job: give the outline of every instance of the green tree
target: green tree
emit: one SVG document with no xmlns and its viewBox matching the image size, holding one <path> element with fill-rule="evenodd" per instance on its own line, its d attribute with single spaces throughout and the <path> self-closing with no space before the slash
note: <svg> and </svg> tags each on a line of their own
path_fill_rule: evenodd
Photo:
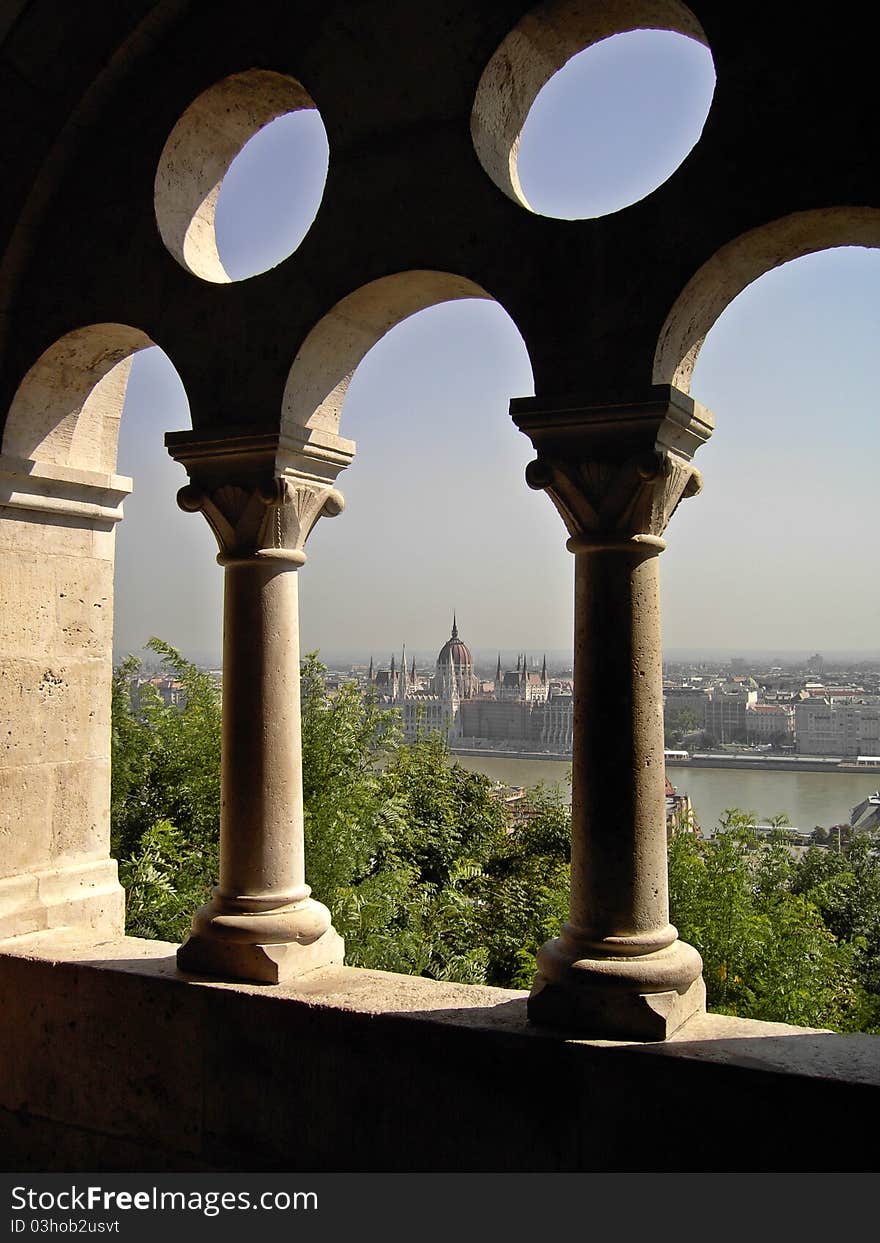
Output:
<svg viewBox="0 0 880 1243">
<path fill-rule="evenodd" d="M 302 763 L 306 862 L 310 885 L 322 901 L 331 903 L 333 894 L 356 883 L 369 875 L 382 842 L 389 831 L 382 786 L 381 765 L 392 759 L 400 744 L 399 714 L 379 707 L 374 695 L 362 696 L 355 683 L 347 683 L 331 694 L 327 689 L 326 670 L 314 652 L 305 657 L 301 673 Z"/>
<path fill-rule="evenodd" d="M 868 1027 L 880 1030 L 880 860 L 876 855 L 872 835 L 856 832 L 843 850 L 811 848 L 803 857 L 793 874 L 791 887 L 795 894 L 803 895 L 820 913 L 825 924 L 835 937 L 854 946 L 856 965 L 860 979 L 867 993 Z"/>
<path fill-rule="evenodd" d="M 494 984 L 523 988 L 530 988 L 536 971 L 536 953 L 544 942 L 557 936 L 562 923 L 567 919 L 569 902 L 571 821 L 570 809 L 558 791 L 540 787 L 529 792 L 527 809 L 486 864 L 481 896 L 481 917 L 479 935 L 488 952 L 487 979 Z"/>
<path fill-rule="evenodd" d="M 664 736 L 665 746 L 671 750 L 679 747 L 684 737 L 697 731 L 702 726 L 702 720 L 694 709 L 682 708 L 664 711 Z"/>
<path fill-rule="evenodd" d="M 337 927 L 348 939 L 347 961 L 360 965 L 478 983 L 486 979 L 489 952 L 480 935 L 484 866 L 503 845 L 509 820 L 504 805 L 492 795 L 491 781 L 451 762 L 445 742 L 436 734 L 396 750 L 379 777 L 380 810 L 376 819 L 373 851 L 368 870 L 345 889 L 325 898 L 338 920 Z"/>
<path fill-rule="evenodd" d="M 753 816 L 728 811 L 722 832 L 706 843 L 687 833 L 674 836 L 670 844 L 670 914 L 682 937 L 694 945 L 703 957 L 709 1009 L 746 1017 L 847 1030 L 859 1029 L 864 1017 L 864 992 L 858 980 L 854 946 L 837 941 L 814 904 L 791 890 L 795 865 L 785 844 L 784 831 L 763 840 L 747 827 Z"/>
<path fill-rule="evenodd" d="M 153 637 L 148 646 L 160 659 L 162 669 L 182 685 L 181 705 L 166 705 L 156 689 L 146 681 L 131 692 L 142 666 L 131 656 L 115 670 L 112 686 L 112 722 L 111 845 L 130 893 L 126 927 L 129 934 L 179 941 L 185 936 L 192 911 L 208 899 L 218 871 L 220 731 L 220 695 L 213 679 L 186 660 L 171 646 Z"/>
</svg>

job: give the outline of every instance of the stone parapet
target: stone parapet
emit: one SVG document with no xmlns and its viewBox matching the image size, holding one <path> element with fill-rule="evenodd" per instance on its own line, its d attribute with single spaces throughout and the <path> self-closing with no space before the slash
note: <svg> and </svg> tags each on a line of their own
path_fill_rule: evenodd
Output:
<svg viewBox="0 0 880 1243">
<path fill-rule="evenodd" d="M 572 1039 L 527 1023 L 525 993 L 340 967 L 271 988 L 185 979 L 175 969 L 174 945 L 129 939 L 85 941 L 48 933 L 0 946 L 0 1159 L 5 1169 L 77 1170 L 446 1171 L 847 1171 L 876 1169 L 876 1146 L 822 1143 L 823 1135 L 871 1134 L 880 1098 L 878 1040 L 708 1014 L 694 1017 L 664 1044 Z"/>
</svg>

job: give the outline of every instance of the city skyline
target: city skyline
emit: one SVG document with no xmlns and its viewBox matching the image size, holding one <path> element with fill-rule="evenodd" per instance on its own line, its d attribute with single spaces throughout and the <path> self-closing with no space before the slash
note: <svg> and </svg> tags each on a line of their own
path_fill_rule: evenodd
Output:
<svg viewBox="0 0 880 1243">
<path fill-rule="evenodd" d="M 715 412 L 718 429 L 694 460 L 706 480 L 703 495 L 684 503 L 671 522 L 661 568 L 667 652 L 836 652 L 871 655 L 880 649 L 880 583 L 871 571 L 875 553 L 870 499 L 876 489 L 880 363 L 875 344 L 880 323 L 880 253 L 851 247 L 807 257 L 763 275 L 724 311 L 706 339 L 693 376 L 692 395 Z M 489 300 L 440 304 L 398 325 L 366 356 L 354 375 L 344 404 L 342 432 L 359 442 L 355 462 L 338 480 L 347 503 L 341 517 L 317 524 L 301 576 L 302 648 L 324 653 L 383 651 L 403 643 L 429 653 L 456 607 L 474 649 L 567 651 L 572 641 L 572 565 L 561 522 L 546 496 L 528 491 L 522 474 L 534 451 L 508 419 L 508 399 L 533 393 L 531 369 L 522 338 L 502 307 Z M 169 362 L 155 349 L 136 357 L 122 429 L 119 470 L 136 478 L 119 536 L 116 650 L 122 655 L 157 634 L 193 656 L 217 658 L 220 647 L 222 579 L 211 534 L 201 518 L 177 512 L 173 500 L 186 475 L 163 453 L 161 433 L 190 426 L 185 393 Z M 539 98 L 528 125 L 541 124 L 534 173 L 524 137 L 521 172 L 527 192 L 543 213 L 564 215 L 569 202 L 558 187 L 540 200 L 541 164 L 591 172 L 595 183 L 628 185 L 633 167 L 665 149 L 673 166 L 688 132 L 699 131 L 706 94 L 705 63 L 691 98 L 676 101 L 690 113 L 672 142 L 668 114 L 645 103 L 694 72 L 693 43 L 671 35 L 645 39 L 634 63 L 615 58 L 627 35 L 586 53 L 553 80 L 572 79 L 564 103 L 568 131 Z M 314 185 L 327 158 L 317 114 L 298 114 L 259 136 L 267 146 L 244 181 L 252 200 L 223 203 L 221 250 L 231 271 L 255 270 L 265 263 L 266 224 L 251 228 L 254 200 L 289 203 L 291 227 L 302 161 Z M 645 95 L 635 113 L 643 128 L 617 145 L 606 142 L 615 117 L 632 124 L 633 107 L 625 108 L 635 75 Z M 611 152 L 586 148 L 578 161 L 570 158 L 571 127 L 588 143 L 599 135 Z M 618 104 L 596 109 L 616 81 Z M 670 46 L 692 59 L 672 64 Z"/>
</svg>

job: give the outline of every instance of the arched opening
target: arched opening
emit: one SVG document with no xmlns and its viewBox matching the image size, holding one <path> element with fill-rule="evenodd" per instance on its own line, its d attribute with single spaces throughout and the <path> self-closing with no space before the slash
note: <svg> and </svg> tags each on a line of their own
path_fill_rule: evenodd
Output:
<svg viewBox="0 0 880 1243">
<path fill-rule="evenodd" d="M 693 13 L 677 0 L 621 0 L 605 5 L 556 1 L 532 10 L 517 24 L 493 55 L 481 78 L 473 105 L 471 131 L 478 158 L 499 189 L 525 208 L 560 219 L 583 219 L 608 214 L 644 198 L 674 173 L 701 135 L 714 91 L 714 70 L 705 34 Z"/>
<path fill-rule="evenodd" d="M 190 421 L 189 405 L 182 383 L 167 355 L 157 347 L 142 351 L 132 362 L 119 441 L 119 468 L 134 479 L 134 489 L 125 506 L 125 520 L 118 530 L 115 581 L 114 647 L 116 659 L 140 652 L 147 641 L 155 636 L 179 649 L 187 658 L 210 668 L 219 666 L 222 607 L 222 572 L 216 562 L 216 545 L 208 525 L 179 510 L 175 494 L 186 482 L 186 475 L 169 456 L 163 445 L 164 431 L 186 427 Z"/>
<path fill-rule="evenodd" d="M 358 456 L 338 484 L 346 497 L 346 511 L 335 524 L 319 524 L 310 538 L 302 595 L 304 644 L 334 653 L 389 656 L 401 644 L 435 655 L 447 636 L 454 608 L 473 648 L 498 651 L 570 649 L 571 568 L 550 509 L 521 483 L 531 446 L 511 425 L 506 409 L 511 396 L 532 392 L 531 371 L 524 345 L 508 315 L 484 290 L 461 278 L 438 272 L 407 272 L 377 281 L 343 300 L 309 335 L 292 367 L 285 400 L 284 430 L 299 441 L 358 432 Z M 341 584 L 353 608 L 339 609 Z"/>
<path fill-rule="evenodd" d="M 815 243 L 830 236 L 844 237 L 852 212 L 837 220 L 816 213 L 811 219 L 825 228 L 808 234 L 804 217 L 778 224 L 727 247 L 727 261 L 706 264 L 702 300 L 697 277 L 685 292 L 690 336 L 671 315 L 683 364 L 674 376 L 717 413 L 717 429 L 697 458 L 705 483 L 703 494 L 675 516 L 664 561 L 664 633 L 667 657 L 677 666 L 676 678 L 702 659 L 705 678 L 755 677 L 755 699 L 767 719 L 724 726 L 723 707 L 710 734 L 718 742 L 784 746 L 793 757 L 873 753 L 880 731 L 870 699 L 878 690 L 880 595 L 875 572 L 876 538 L 872 510 L 879 433 L 875 397 L 880 377 L 876 347 L 880 285 L 880 250 L 859 245 L 818 251 Z M 805 833 L 849 820 L 851 808 L 877 785 L 856 775 L 813 773 L 720 774 L 680 773 L 704 830 L 712 829 L 724 807 L 737 805 L 765 819 L 780 812 Z M 790 695 L 823 695 L 825 681 L 829 688 L 851 686 L 866 702 L 864 711 L 852 709 L 851 730 L 829 701 L 826 716 L 839 715 L 842 733 L 825 743 Z M 778 240 L 797 226 L 801 257 L 787 261 Z M 711 319 L 722 293 L 739 285 L 748 270 L 756 276 Z M 862 214 L 852 237 L 869 239 L 872 216 Z M 738 708 L 729 687 L 730 712 Z"/>
<path fill-rule="evenodd" d="M 327 174 L 328 150 L 326 133 L 315 104 L 303 86 L 294 79 L 268 70 L 254 69 L 226 78 L 201 94 L 183 114 L 165 144 L 155 178 L 155 212 L 160 233 L 168 250 L 186 270 L 206 281 L 225 283 L 253 276 L 278 264 L 300 245 L 319 209 Z"/>
<path fill-rule="evenodd" d="M 100 324 L 72 331 L 49 348 L 36 362 L 19 385 L 8 414 L 2 442 L 2 453 L 18 458 L 93 471 L 115 473 L 120 422 L 132 361 L 137 353 L 153 345 L 146 333 L 121 324 Z"/>
<path fill-rule="evenodd" d="M 153 634 L 210 663 L 216 663 L 219 650 L 220 575 L 209 530 L 187 519 L 175 505 L 176 492 L 186 479 L 164 450 L 163 431 L 188 424 L 190 416 L 185 389 L 168 356 L 141 331 L 121 324 L 102 324 L 76 329 L 51 346 L 26 374 L 11 404 L 2 443 L 4 457 L 21 463 L 19 474 L 49 471 L 49 478 L 63 470 L 136 479 L 134 490 L 125 503 L 126 520 L 116 537 L 114 588 L 114 651 L 119 657 L 140 649 Z"/>
<path fill-rule="evenodd" d="M 802 651 L 877 649 L 880 591 L 870 570 L 876 543 L 868 502 L 875 487 L 872 450 L 877 448 L 876 391 L 880 376 L 876 346 L 880 251 L 847 248 L 816 253 L 784 264 L 756 279 L 726 307 L 707 335 L 691 381 L 694 395 L 710 404 L 717 416 L 716 433 L 701 450 L 698 462 L 706 484 L 703 495 L 675 517 L 675 533 L 666 556 L 667 594 L 671 602 L 674 589 L 679 612 L 670 613 L 665 632 L 671 647 L 696 646 L 699 635 L 715 631 L 716 642 L 702 646 L 757 650 Z M 730 592 L 732 582 L 743 584 L 744 591 Z"/>
<path fill-rule="evenodd" d="M 675 301 L 660 331 L 654 361 L 653 379 L 655 384 L 672 384 L 684 392 L 690 392 L 692 372 L 706 335 L 727 306 L 754 281 L 774 268 L 806 255 L 830 248 L 880 246 L 880 210 L 868 207 L 830 207 L 791 214 L 747 232 L 721 248 L 696 272 Z"/>
<path fill-rule="evenodd" d="M 494 762 L 484 751 L 550 750 L 549 678 L 571 670 L 572 568 L 552 509 L 524 485 L 523 473 L 533 451 L 508 418 L 509 397 L 532 390 L 530 359 L 513 322 L 487 291 L 446 273 L 406 272 L 359 290 L 336 307 L 306 340 L 291 371 L 285 415 L 286 437 L 327 450 L 340 433 L 358 438 L 357 456 L 338 483 L 347 500 L 344 513 L 332 523 L 318 523 L 307 544 L 308 560 L 299 573 L 302 648 L 319 650 L 335 691 L 316 702 L 346 704 L 346 683 L 359 682 L 358 698 L 372 684 L 380 711 L 396 710 L 406 748 L 371 758 L 383 768 L 375 791 L 358 803 L 359 817 L 345 811 L 353 779 L 338 761 L 347 733 L 316 729 L 311 669 L 305 673 L 304 763 L 306 856 L 310 879 L 346 940 L 348 963 L 470 982 L 510 979 L 513 968 L 499 948 L 469 936 L 470 917 L 482 903 L 479 876 L 507 841 L 507 811 L 481 773 Z M 509 683 L 502 698 L 496 679 L 498 659 Z M 453 764 L 436 748 L 437 734 L 450 744 Z M 561 731 L 564 708 L 556 703 L 551 723 Z M 554 858 L 546 872 L 565 873 L 565 862 Z M 429 844 L 433 837 L 446 843 L 439 853 Z M 546 651 L 549 682 L 540 681 Z"/>
</svg>

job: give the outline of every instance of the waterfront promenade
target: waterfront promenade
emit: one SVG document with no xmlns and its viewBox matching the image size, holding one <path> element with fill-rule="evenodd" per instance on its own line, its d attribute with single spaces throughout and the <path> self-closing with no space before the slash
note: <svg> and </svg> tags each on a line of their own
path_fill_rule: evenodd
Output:
<svg viewBox="0 0 880 1243">
<path fill-rule="evenodd" d="M 765 753 L 742 753 L 701 752 L 688 755 L 687 759 L 666 758 L 666 767 L 736 769 L 770 772 L 818 772 L 830 774 L 873 774 L 880 783 L 880 767 L 872 768 L 857 766 L 853 760 L 843 760 L 839 757 L 769 755 Z M 485 747 L 466 747 L 452 743 L 449 750 L 456 756 L 520 760 L 544 760 L 571 764 L 571 754 L 551 751 L 535 751 Z"/>
</svg>

